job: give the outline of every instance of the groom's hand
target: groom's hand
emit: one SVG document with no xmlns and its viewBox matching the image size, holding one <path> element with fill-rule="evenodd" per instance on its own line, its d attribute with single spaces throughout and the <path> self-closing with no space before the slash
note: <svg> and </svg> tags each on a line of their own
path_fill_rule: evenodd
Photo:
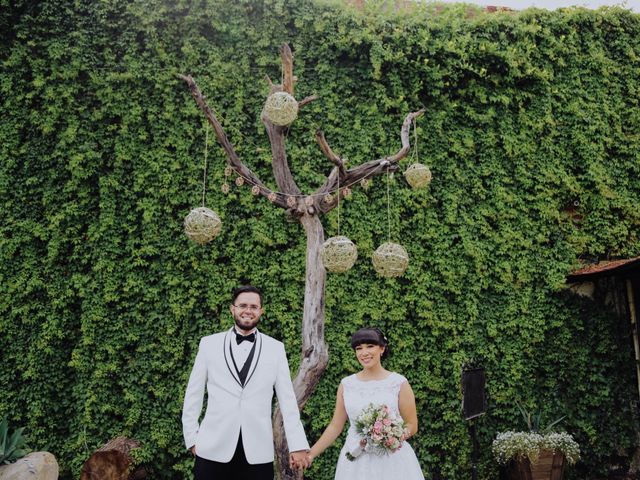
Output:
<svg viewBox="0 0 640 480">
<path fill-rule="evenodd" d="M 311 466 L 311 460 L 306 451 L 302 450 L 301 451 L 291 452 L 290 455 L 290 467 L 296 469 L 304 468 L 305 469 Z"/>
</svg>

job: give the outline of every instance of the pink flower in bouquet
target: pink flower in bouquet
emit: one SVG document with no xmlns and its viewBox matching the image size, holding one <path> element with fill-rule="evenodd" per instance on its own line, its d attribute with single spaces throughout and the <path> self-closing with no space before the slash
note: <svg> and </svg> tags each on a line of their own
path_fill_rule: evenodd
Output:
<svg viewBox="0 0 640 480">
<path fill-rule="evenodd" d="M 393 410 L 386 405 L 375 405 L 371 404 L 363 410 L 355 421 L 356 430 L 360 434 L 362 439 L 359 447 L 352 452 L 346 452 L 347 458 L 352 461 L 363 453 L 372 453 L 378 455 L 392 454 L 400 448 L 407 437 L 404 421 L 397 411 Z"/>
</svg>

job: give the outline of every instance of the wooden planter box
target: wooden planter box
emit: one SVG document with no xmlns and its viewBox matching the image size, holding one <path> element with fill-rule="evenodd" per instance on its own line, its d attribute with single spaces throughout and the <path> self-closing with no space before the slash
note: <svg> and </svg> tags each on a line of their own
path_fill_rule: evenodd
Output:
<svg viewBox="0 0 640 480">
<path fill-rule="evenodd" d="M 537 462 L 532 464 L 526 456 L 517 460 L 512 460 L 508 466 L 509 480 L 562 480 L 564 475 L 565 465 L 565 457 L 563 453 L 550 450 L 541 450 L 539 457 Z"/>
</svg>

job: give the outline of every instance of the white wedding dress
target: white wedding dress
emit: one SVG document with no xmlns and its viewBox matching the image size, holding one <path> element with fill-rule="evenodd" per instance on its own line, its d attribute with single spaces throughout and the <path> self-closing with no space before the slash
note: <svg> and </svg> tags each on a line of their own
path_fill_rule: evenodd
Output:
<svg viewBox="0 0 640 480">
<path fill-rule="evenodd" d="M 346 458 L 346 454 L 357 450 L 361 439 L 356 430 L 354 423 L 360 412 L 370 404 L 379 405 L 384 404 L 390 407 L 399 416 L 398 398 L 401 385 L 407 381 L 405 377 L 392 371 L 384 380 L 370 381 L 360 381 L 355 374 L 345 378 L 340 382 L 343 386 L 343 397 L 350 424 L 346 440 L 338 459 L 335 475 L 335 480 L 391 480 L 395 479 L 410 480 L 425 480 L 416 456 L 408 442 L 404 442 L 401 448 L 394 453 L 382 455 L 377 455 L 373 453 L 362 453 L 355 460 L 351 461 Z"/>
</svg>

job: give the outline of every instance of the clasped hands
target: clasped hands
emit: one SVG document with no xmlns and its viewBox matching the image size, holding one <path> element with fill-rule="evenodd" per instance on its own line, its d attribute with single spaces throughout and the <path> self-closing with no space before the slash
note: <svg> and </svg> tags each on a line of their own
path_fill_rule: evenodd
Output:
<svg viewBox="0 0 640 480">
<path fill-rule="evenodd" d="M 292 452 L 291 451 L 289 464 L 290 468 L 298 470 L 299 469 L 306 469 L 310 467 L 313 460 L 308 451 L 302 450 L 298 451 Z"/>
<path fill-rule="evenodd" d="M 310 456 L 308 451 L 302 450 L 301 451 L 291 452 L 289 464 L 291 469 L 306 469 L 310 467 L 312 463 L 312 457 Z M 194 457 L 196 454 L 196 450 L 195 445 L 189 449 Z"/>
</svg>

